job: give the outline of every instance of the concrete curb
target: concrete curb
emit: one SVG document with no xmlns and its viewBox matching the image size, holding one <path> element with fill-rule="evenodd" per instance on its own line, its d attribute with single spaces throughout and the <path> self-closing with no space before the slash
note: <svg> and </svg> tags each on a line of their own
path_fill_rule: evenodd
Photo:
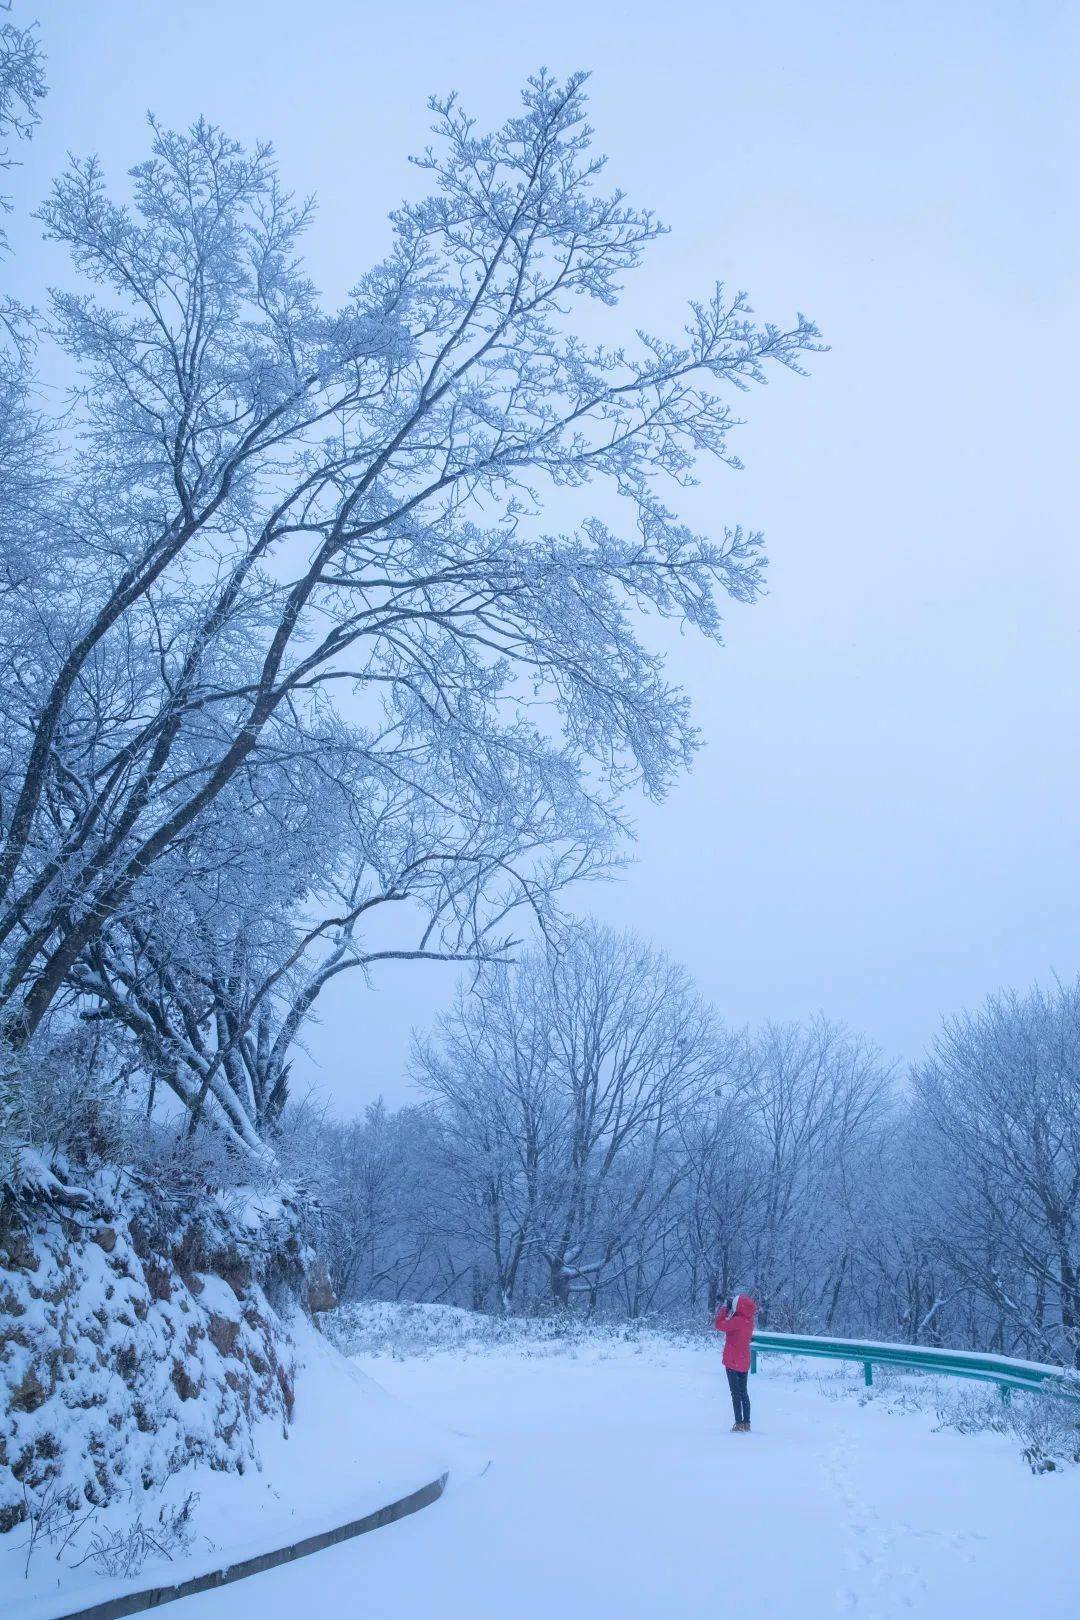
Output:
<svg viewBox="0 0 1080 1620">
<path fill-rule="evenodd" d="M 336 1544 L 392 1523 L 435 1502 L 443 1492 L 448 1476 L 444 1474 L 412 1493 L 359 1519 L 286 1546 L 171 1585 L 128 1594 L 54 1617 L 54 1620 L 116 1620 L 245 1578 L 317 1552 Z"/>
</svg>

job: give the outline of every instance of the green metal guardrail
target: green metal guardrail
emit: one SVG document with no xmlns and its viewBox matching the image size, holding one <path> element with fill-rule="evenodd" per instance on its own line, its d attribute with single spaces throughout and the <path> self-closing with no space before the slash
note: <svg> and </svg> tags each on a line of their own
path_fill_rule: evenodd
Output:
<svg viewBox="0 0 1080 1620">
<path fill-rule="evenodd" d="M 866 1385 L 872 1385 L 874 1365 L 898 1367 L 996 1383 L 1006 1400 L 1014 1389 L 1043 1392 L 1080 1400 L 1080 1377 L 1071 1378 L 1059 1368 L 996 1355 L 909 1345 L 880 1343 L 761 1331 L 754 1334 L 751 1347 L 751 1372 L 757 1372 L 757 1357 L 764 1352 L 862 1362 Z"/>
</svg>

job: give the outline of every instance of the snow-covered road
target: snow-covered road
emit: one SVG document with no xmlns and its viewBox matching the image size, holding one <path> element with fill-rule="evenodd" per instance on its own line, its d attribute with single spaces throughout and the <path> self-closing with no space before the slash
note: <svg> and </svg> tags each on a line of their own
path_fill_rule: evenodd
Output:
<svg viewBox="0 0 1080 1620">
<path fill-rule="evenodd" d="M 185 1602 L 182 1620 L 314 1620 L 338 1615 L 376 1620 L 626 1620 L 708 1616 L 777 1620 L 828 1620 L 833 1617 L 1011 1620 L 1019 1613 L 1073 1620 L 1080 1597 L 1080 1471 L 1035 1478 L 1022 1466 L 1013 1440 L 933 1431 L 929 1415 L 900 1414 L 767 1370 L 752 1381 L 754 1433 L 733 1436 L 719 1355 L 698 1349 L 627 1346 L 619 1351 L 535 1356 L 505 1353 L 371 1360 L 364 1367 L 396 1396 L 471 1437 L 443 1501 L 404 1522 L 285 1568 Z"/>
</svg>

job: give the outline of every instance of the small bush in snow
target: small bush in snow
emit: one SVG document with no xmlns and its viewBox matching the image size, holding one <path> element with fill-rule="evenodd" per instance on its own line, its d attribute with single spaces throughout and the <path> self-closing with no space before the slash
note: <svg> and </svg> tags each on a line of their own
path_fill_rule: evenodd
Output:
<svg viewBox="0 0 1080 1620">
<path fill-rule="evenodd" d="M 1014 1401 L 1009 1416 L 1009 1429 L 1021 1442 L 1023 1458 L 1035 1474 L 1054 1472 L 1066 1466 L 1080 1464 L 1080 1403 L 1041 1396 Z"/>
<path fill-rule="evenodd" d="M 174 1555 L 182 1555 L 190 1549 L 194 1536 L 192 1517 L 198 1498 L 197 1493 L 189 1493 L 181 1504 L 160 1509 L 156 1523 L 146 1525 L 140 1515 L 132 1522 L 112 1530 L 95 1531 L 79 1564 L 90 1563 L 101 1574 L 124 1578 L 136 1574 L 150 1556 L 161 1556 L 172 1562 Z"/>
<path fill-rule="evenodd" d="M 1008 1429 L 1009 1410 L 996 1387 L 979 1385 L 971 1386 L 942 1383 L 938 1385 L 935 1401 L 935 1410 L 938 1426 L 966 1434 L 988 1432 L 1005 1433 Z"/>
</svg>

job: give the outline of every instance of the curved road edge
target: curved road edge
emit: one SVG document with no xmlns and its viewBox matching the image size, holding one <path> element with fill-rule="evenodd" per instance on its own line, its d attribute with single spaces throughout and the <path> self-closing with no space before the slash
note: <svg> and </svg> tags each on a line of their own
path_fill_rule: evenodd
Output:
<svg viewBox="0 0 1080 1620">
<path fill-rule="evenodd" d="M 336 1544 L 385 1526 L 431 1505 L 441 1496 L 449 1476 L 445 1473 L 419 1489 L 359 1519 L 303 1539 L 290 1545 L 235 1562 L 223 1568 L 192 1577 L 174 1584 L 126 1594 L 56 1616 L 54 1620 L 115 1620 L 237 1581 L 320 1551 Z"/>
</svg>

